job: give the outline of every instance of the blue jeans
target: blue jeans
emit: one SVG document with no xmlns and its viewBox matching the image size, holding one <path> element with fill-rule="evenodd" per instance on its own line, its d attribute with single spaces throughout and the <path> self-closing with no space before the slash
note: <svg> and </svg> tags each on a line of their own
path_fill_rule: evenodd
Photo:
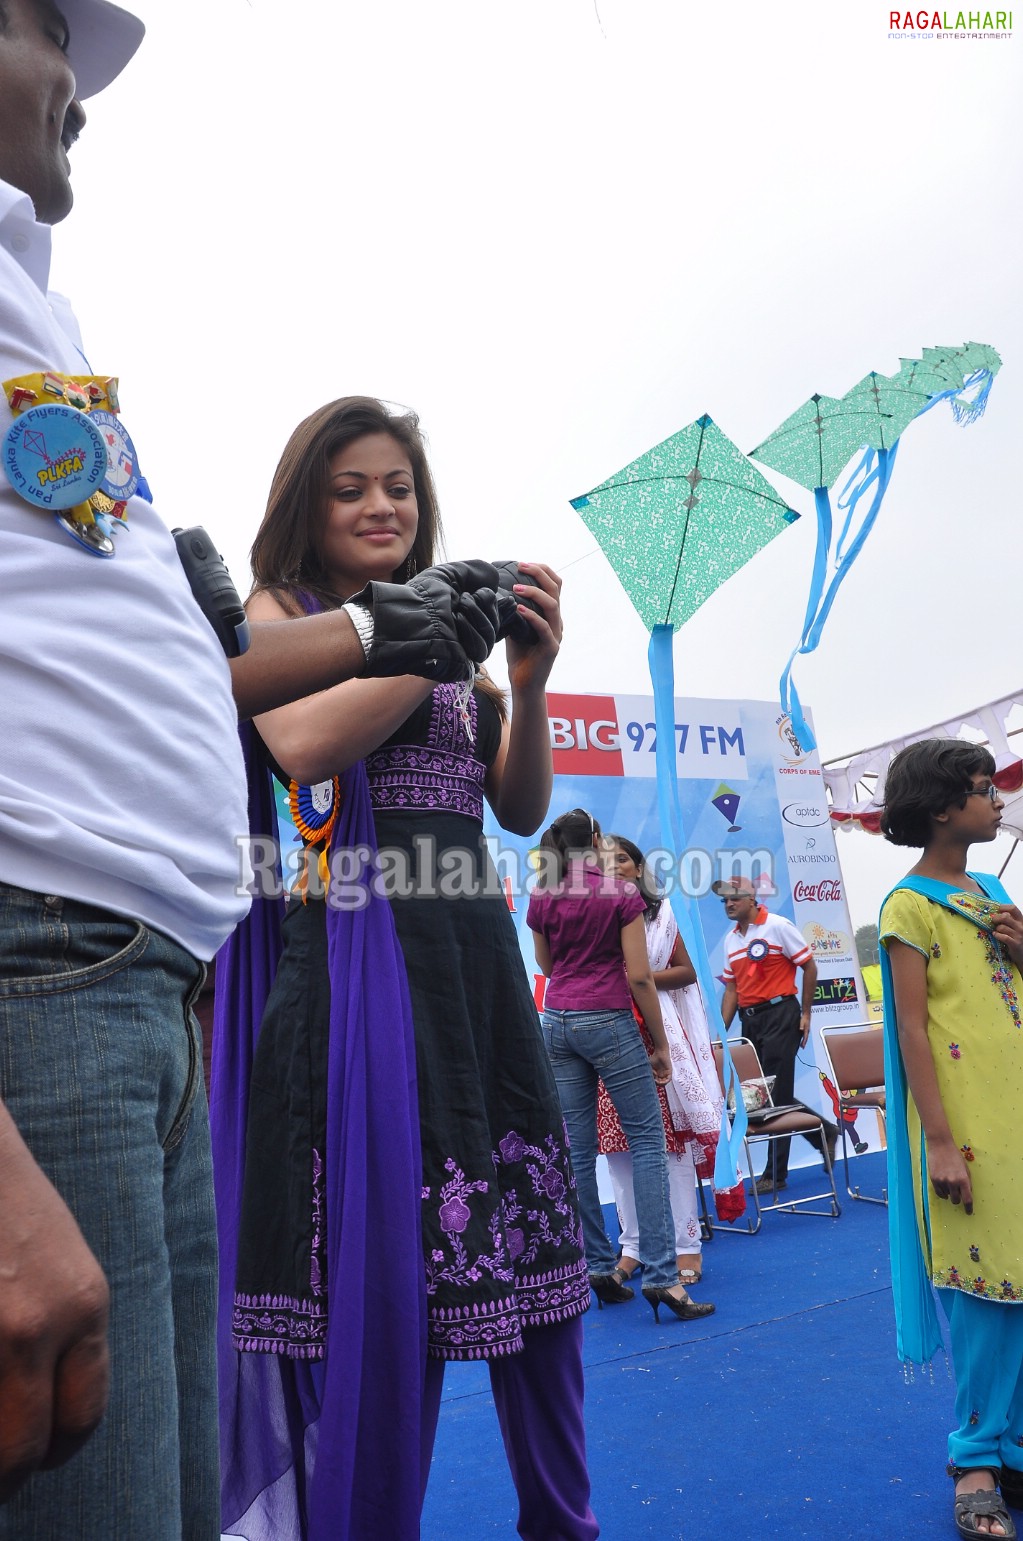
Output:
<svg viewBox="0 0 1023 1541">
<path fill-rule="evenodd" d="M 215 1352 L 216 1252 L 209 1136 L 199 1029 L 191 1008 L 205 974 L 202 966 L 173 941 L 138 924 L 91 906 L 0 884 L 0 1094 L 38 1163 L 65 1199 L 110 1282 L 111 1397 L 105 1420 L 83 1449 L 62 1468 L 35 1475 L 0 1512 L 2 1541 L 50 1541 L 64 1536 L 93 1541 L 132 1536 L 149 1541 L 213 1541 L 220 1536 Z"/>
<path fill-rule="evenodd" d="M 589 1272 L 604 1273 L 614 1269 L 616 1258 L 605 1230 L 596 1179 L 598 1079 L 602 1079 L 620 1119 L 633 1160 L 634 1190 L 645 1281 L 650 1286 L 670 1287 L 678 1283 L 666 1160 L 666 1144 L 660 1104 L 648 1056 L 631 1010 L 566 1011 L 548 1008 L 543 1014 L 543 1030 L 567 1126 L 578 1193 Z"/>
</svg>

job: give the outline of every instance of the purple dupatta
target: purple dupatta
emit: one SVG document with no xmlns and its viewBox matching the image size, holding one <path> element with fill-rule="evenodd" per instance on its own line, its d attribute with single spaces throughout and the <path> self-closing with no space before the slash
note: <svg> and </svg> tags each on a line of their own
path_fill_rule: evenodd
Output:
<svg viewBox="0 0 1023 1541">
<path fill-rule="evenodd" d="M 327 1086 L 326 1202 L 328 1319 L 325 1355 L 319 1363 L 275 1354 L 237 1352 L 230 1338 L 244 1163 L 249 1080 L 260 1023 L 280 955 L 281 901 L 256 896 L 250 913 L 218 956 L 211 1100 L 220 1259 L 218 1347 L 224 1531 L 254 1541 L 416 1541 L 420 1532 L 420 1422 L 426 1343 L 425 1281 L 420 1236 L 421 1165 L 412 1020 L 404 965 L 388 901 L 370 892 L 363 910 L 326 907 L 331 999 Z M 361 762 L 344 774 L 332 848 L 376 845 L 366 774 Z M 276 826 L 268 772 L 260 762 L 253 728 L 241 729 L 250 785 L 250 826 L 253 834 L 274 834 Z"/>
</svg>

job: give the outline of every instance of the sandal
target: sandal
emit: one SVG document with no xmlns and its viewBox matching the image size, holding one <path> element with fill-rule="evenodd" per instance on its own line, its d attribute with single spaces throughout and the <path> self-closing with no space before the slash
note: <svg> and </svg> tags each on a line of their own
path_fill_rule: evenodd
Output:
<svg viewBox="0 0 1023 1541">
<path fill-rule="evenodd" d="M 638 1272 L 642 1270 L 642 1265 L 639 1260 L 620 1254 L 615 1272 L 620 1275 L 623 1280 L 628 1281 Z M 632 1265 L 626 1268 L 626 1264 Z"/>
<path fill-rule="evenodd" d="M 634 1298 L 634 1290 L 625 1283 L 625 1279 L 620 1270 L 616 1268 L 608 1273 L 590 1273 L 589 1283 L 598 1300 L 598 1309 L 602 1309 L 604 1304 L 616 1304 L 626 1302 Z"/>
<path fill-rule="evenodd" d="M 954 1502 L 954 1518 L 958 1533 L 966 1541 L 971 1541 L 988 1536 L 992 1532 L 979 1530 L 974 1522 L 982 1517 L 997 1522 L 1003 1527 L 1004 1535 L 998 1541 L 1014 1541 L 1017 1533 L 1002 1496 L 997 1488 L 965 1492 L 956 1496 Z"/>
<path fill-rule="evenodd" d="M 702 1278 L 702 1254 L 679 1254 L 676 1259 L 679 1282 L 687 1287 L 698 1284 Z"/>
</svg>

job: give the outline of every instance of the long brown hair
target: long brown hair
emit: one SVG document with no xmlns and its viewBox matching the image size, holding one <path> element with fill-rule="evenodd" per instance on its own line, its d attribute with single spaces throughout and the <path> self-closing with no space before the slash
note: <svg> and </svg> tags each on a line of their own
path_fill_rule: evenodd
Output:
<svg viewBox="0 0 1023 1541">
<path fill-rule="evenodd" d="M 330 492 L 330 461 L 347 445 L 366 434 L 386 433 L 402 446 L 410 459 L 419 517 L 416 538 L 408 556 L 392 580 L 401 583 L 435 562 L 442 535 L 439 506 L 416 413 L 393 413 L 377 398 L 351 396 L 328 403 L 303 420 L 292 433 L 276 468 L 265 514 L 250 551 L 254 591 L 302 588 L 311 593 L 326 607 L 335 607 L 349 596 L 335 594 L 323 564 L 323 535 Z"/>
<path fill-rule="evenodd" d="M 412 470 L 418 513 L 417 535 L 407 558 L 393 576 L 393 582 L 405 582 L 437 561 L 443 537 L 438 501 L 417 413 L 392 411 L 376 397 L 352 396 L 332 401 L 313 412 L 296 427 L 285 446 L 272 481 L 266 511 L 250 551 L 254 594 L 268 590 L 291 614 L 303 613 L 293 591 L 302 590 L 314 596 L 324 608 L 337 608 L 347 596 L 335 593 L 323 563 L 323 535 L 330 492 L 330 461 L 349 444 L 366 434 L 386 433 L 406 450 Z M 477 679 L 478 687 L 493 699 L 503 719 L 505 712 L 504 692 L 486 675 Z"/>
</svg>

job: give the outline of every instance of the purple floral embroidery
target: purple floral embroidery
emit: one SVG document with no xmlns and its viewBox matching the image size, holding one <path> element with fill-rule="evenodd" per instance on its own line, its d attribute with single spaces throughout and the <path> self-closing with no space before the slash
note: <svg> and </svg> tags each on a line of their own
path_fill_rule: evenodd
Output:
<svg viewBox="0 0 1023 1541">
<path fill-rule="evenodd" d="M 454 1196 L 441 1206 L 439 1212 L 439 1218 L 442 1229 L 448 1232 L 461 1234 L 466 1228 L 471 1217 L 471 1211 L 459 1196 Z"/>
<path fill-rule="evenodd" d="M 288 1296 L 236 1294 L 232 1316 L 232 1338 L 235 1348 L 241 1351 L 267 1352 L 302 1359 L 319 1359 L 323 1357 L 327 1330 L 326 1303 L 321 1301 L 301 1300 Z"/>
<path fill-rule="evenodd" d="M 453 1176 L 441 1187 L 437 1221 L 445 1236 L 450 1251 L 434 1248 L 426 1262 L 427 1295 L 435 1294 L 440 1283 L 458 1286 L 477 1282 L 486 1275 L 508 1284 L 513 1274 L 507 1261 L 499 1213 L 492 1214 L 488 1228 L 491 1250 L 471 1258 L 462 1238 L 472 1219 L 472 1207 L 467 1201 L 475 1193 L 488 1194 L 491 1185 L 484 1181 L 469 1182 L 453 1158 L 448 1158 L 444 1167 Z"/>
<path fill-rule="evenodd" d="M 312 1149 L 312 1216 L 313 1232 L 311 1244 L 310 1277 L 310 1291 L 312 1296 L 316 1297 L 324 1294 L 323 1273 L 324 1221 L 323 1198 L 323 1161 L 319 1151 Z"/>
<path fill-rule="evenodd" d="M 450 1178 L 440 1189 L 432 1223 L 434 1239 L 439 1225 L 444 1243 L 433 1242 L 426 1263 L 429 1304 L 429 1353 L 442 1358 L 471 1359 L 513 1352 L 522 1346 L 521 1328 L 564 1320 L 582 1313 L 589 1304 L 588 1281 L 566 1143 L 552 1133 L 533 1145 L 518 1130 L 509 1130 L 491 1151 L 496 1183 L 470 1183 L 456 1161 L 449 1157 L 444 1166 Z M 459 1299 L 456 1292 L 470 1286 L 468 1299 Z M 551 1268 L 552 1255 L 558 1257 L 559 1265 Z"/>
<path fill-rule="evenodd" d="M 558 1172 L 552 1169 L 547 1169 L 539 1179 L 537 1186 L 550 1198 L 556 1201 L 563 1196 L 565 1189 L 564 1179 Z"/>
<path fill-rule="evenodd" d="M 958 1043 L 953 1042 L 949 1044 L 949 1050 L 951 1058 L 956 1061 L 961 1058 L 961 1051 Z"/>
</svg>

